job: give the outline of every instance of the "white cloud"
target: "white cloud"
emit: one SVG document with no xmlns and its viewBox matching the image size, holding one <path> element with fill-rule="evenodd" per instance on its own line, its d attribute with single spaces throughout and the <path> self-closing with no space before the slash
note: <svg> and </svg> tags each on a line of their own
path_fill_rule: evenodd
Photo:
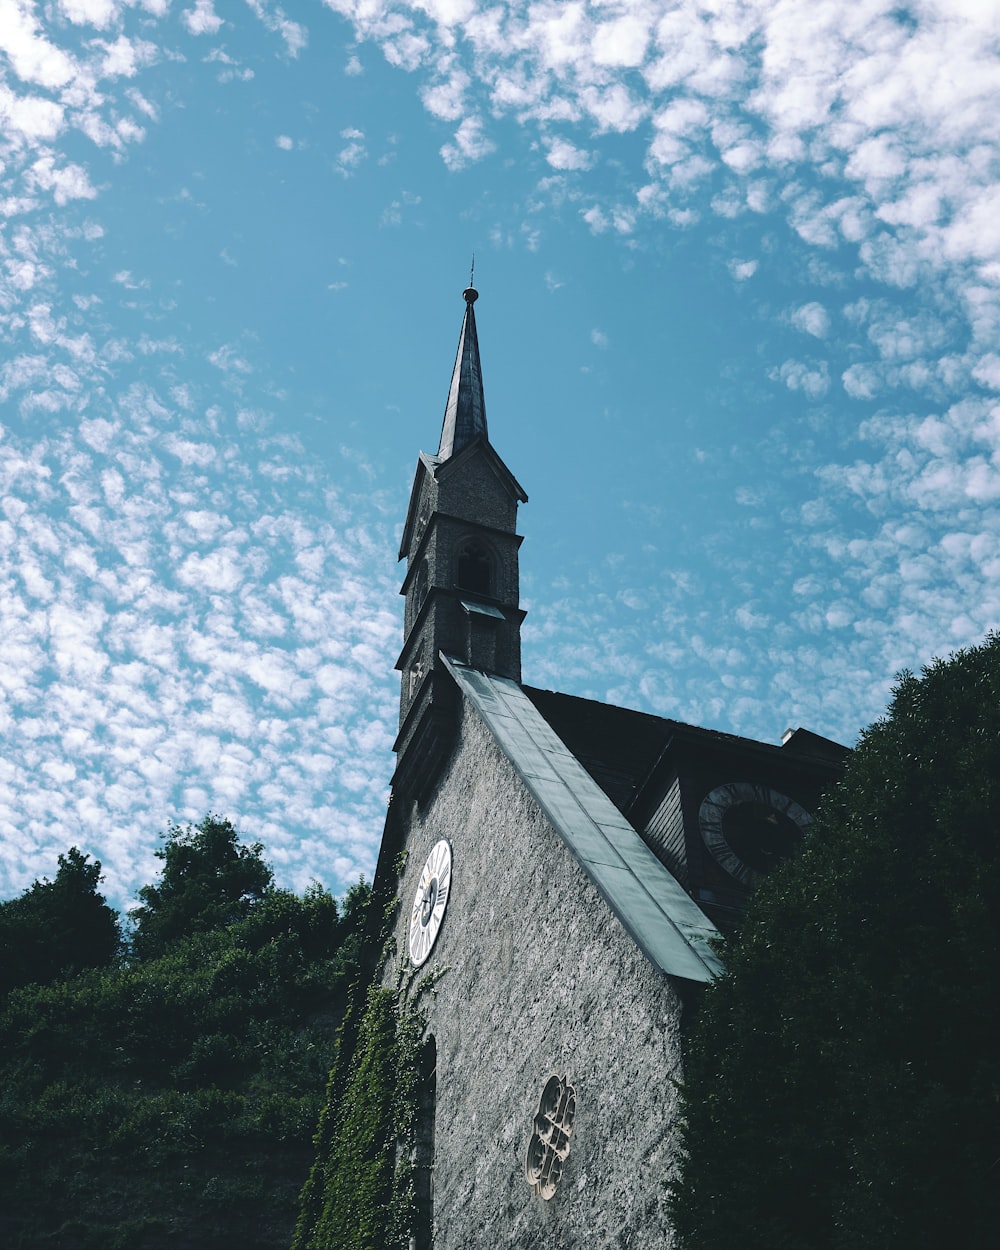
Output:
<svg viewBox="0 0 1000 1250">
<path fill-rule="evenodd" d="M 101 67 L 101 76 L 108 78 L 122 77 L 133 78 L 140 69 L 152 64 L 158 57 L 158 50 L 154 44 L 145 40 L 131 40 L 121 34 L 114 43 L 104 45 L 104 57 Z"/>
<path fill-rule="evenodd" d="M 608 217 L 600 206 L 594 205 L 580 213 L 595 234 L 602 233 L 609 228 L 611 223 Z"/>
<path fill-rule="evenodd" d="M 421 203 L 421 197 L 412 193 L 404 191 L 399 199 L 392 201 L 383 212 L 379 223 L 384 227 L 398 227 L 403 223 L 405 209 L 415 207 Z M 332 285 L 331 289 L 341 289 L 347 286 L 346 281 Z"/>
<path fill-rule="evenodd" d="M 463 3 L 449 8 L 446 23 L 416 0 L 390 0 L 374 8 L 361 0 L 327 0 L 352 22 L 358 42 L 375 41 L 394 64 L 428 72 L 432 81 L 423 91 L 424 104 L 436 116 L 462 121 L 456 140 L 442 146 L 442 157 L 452 169 L 488 154 L 493 147 L 466 102 L 486 90 L 495 113 L 510 113 L 537 134 L 553 167 L 584 172 L 594 164 L 585 131 L 635 132 L 653 121 L 646 151 L 647 184 L 635 187 L 635 203 L 611 202 L 597 193 L 583 213 L 594 232 L 632 230 L 636 213 L 648 212 L 682 226 L 694 213 L 688 202 L 712 176 L 723 181 L 713 201 L 714 212 L 731 217 L 748 208 L 761 213 L 783 204 L 789 223 L 807 245 L 816 249 L 856 248 L 858 263 L 874 279 L 906 290 L 942 267 L 1000 264 L 1000 188 L 996 176 L 1000 134 L 990 120 L 997 116 L 1000 76 L 980 10 L 930 0 L 904 20 L 882 0 L 849 7 L 839 0 L 804 8 L 795 0 L 752 0 L 740 5 L 683 5 L 653 0 L 634 5 L 540 5 L 482 13 Z M 732 265 L 735 278 L 749 277 L 749 261 Z M 556 117 L 563 123 L 557 140 L 545 134 Z"/>
<path fill-rule="evenodd" d="M 242 582 L 241 562 L 237 553 L 220 549 L 203 557 L 191 552 L 178 569 L 177 577 L 181 583 L 207 594 L 219 593 L 228 594 L 234 593 Z"/>
<path fill-rule="evenodd" d="M 226 344 L 210 353 L 207 358 L 211 364 L 225 373 L 238 375 L 252 372 L 253 365 L 231 344 Z"/>
<path fill-rule="evenodd" d="M 625 16 L 598 24 L 591 43 L 596 64 L 625 68 L 636 68 L 642 64 L 651 35 L 648 19 L 635 16 Z"/>
<path fill-rule="evenodd" d="M 65 113 L 63 107 L 56 102 L 37 96 L 17 96 L 4 85 L 0 83 L 0 122 L 8 133 L 18 134 L 28 141 L 52 140 L 63 130 Z"/>
<path fill-rule="evenodd" d="M 250 68 L 242 65 L 233 57 L 222 48 L 216 47 L 210 50 L 203 59 L 208 64 L 218 64 L 225 67 L 218 72 L 218 81 L 225 83 L 234 81 L 249 82 L 254 78 L 254 71 Z"/>
<path fill-rule="evenodd" d="M 341 137 L 345 137 L 350 140 L 345 147 L 340 150 L 337 157 L 337 169 L 345 176 L 350 176 L 367 156 L 367 149 L 363 141 L 363 136 L 362 132 L 352 128 L 341 132 Z"/>
<path fill-rule="evenodd" d="M 586 111 L 596 122 L 601 130 L 620 132 L 634 131 L 647 117 L 649 110 L 648 105 L 632 93 L 625 84 L 595 85 L 584 88 L 580 93 L 580 102 Z"/>
<path fill-rule="evenodd" d="M 881 390 L 880 374 L 873 366 L 866 364 L 854 364 L 847 368 L 842 375 L 842 383 L 846 392 L 851 398 L 860 399 L 871 399 Z"/>
<path fill-rule="evenodd" d="M 432 116 L 448 121 L 457 121 L 465 112 L 465 95 L 470 83 L 468 75 L 461 71 L 451 72 L 446 80 L 424 89 L 421 95 L 424 106 Z"/>
<path fill-rule="evenodd" d="M 137 280 L 134 277 L 130 270 L 121 270 L 114 273 L 111 280 L 129 290 L 148 289 L 149 285 L 148 279 Z"/>
<path fill-rule="evenodd" d="M 284 43 L 287 54 L 294 58 L 306 47 L 308 40 L 308 32 L 304 26 L 288 18 L 283 9 L 278 5 L 269 6 L 265 0 L 246 0 L 246 4 L 267 30 L 280 36 Z"/>
<path fill-rule="evenodd" d="M 827 361 L 822 361 L 810 364 L 795 360 L 786 360 L 772 375 L 783 383 L 789 390 L 802 392 L 811 399 L 819 399 L 828 392 L 830 380 Z"/>
<path fill-rule="evenodd" d="M 22 441 L 8 432 L 0 443 L 0 722 L 19 727 L 0 785 L 0 828 L 5 840 L 2 884 L 6 895 L 29 882 L 73 842 L 104 860 L 107 888 L 120 904 L 151 874 L 161 812 L 196 820 L 210 808 L 224 810 L 265 841 L 283 881 L 300 889 L 318 872 L 331 881 L 331 846 L 351 879 L 372 867 L 387 774 L 394 693 L 389 675 L 397 625 L 389 582 L 356 571 L 391 541 L 391 535 L 321 519 L 328 512 L 301 503 L 312 488 L 298 470 L 286 507 L 273 514 L 247 486 L 251 459 L 265 451 L 259 436 L 213 412 L 214 442 L 197 439 L 204 416 L 175 431 L 175 416 L 153 393 L 129 395 L 120 413 L 88 417 L 76 437 L 57 432 Z M 26 364 L 5 370 L 5 384 L 15 393 L 43 376 Z M 301 811 L 306 838 L 289 827 L 291 810 Z M 346 777 L 334 812 L 329 795 L 339 773 Z M 231 508 L 226 513 L 213 505 L 222 487 Z M 336 729 L 336 747 L 318 749 Z M 189 395 L 188 407 L 206 410 Z"/>
<path fill-rule="evenodd" d="M 51 89 L 59 88 L 71 80 L 75 72 L 72 58 L 46 38 L 39 30 L 35 13 L 27 6 L 12 0 L 0 0 L 0 47 L 6 54 L 15 73 L 23 82 L 32 83 Z"/>
<path fill-rule="evenodd" d="M 584 170 L 589 168 L 591 164 L 590 154 L 562 138 L 556 138 L 548 141 L 547 161 L 554 168 L 560 170 Z"/>
<path fill-rule="evenodd" d="M 471 116 L 465 118 L 456 131 L 452 142 L 442 146 L 441 155 L 449 169 L 456 170 L 484 158 L 495 150 L 495 143 L 485 135 L 482 121 L 477 117 Z"/>
<path fill-rule="evenodd" d="M 116 0 L 58 0 L 58 7 L 70 22 L 79 25 L 88 25 L 104 30 L 115 21 L 119 12 L 119 6 Z"/>
<path fill-rule="evenodd" d="M 194 8 L 182 11 L 181 19 L 189 33 L 196 36 L 205 34 L 210 35 L 216 34 L 223 24 L 223 19 L 216 14 L 212 0 L 196 0 Z"/>
<path fill-rule="evenodd" d="M 1000 391 L 1000 355 L 993 353 L 989 353 L 980 359 L 973 371 L 974 378 L 983 385 L 995 391 Z"/>
<path fill-rule="evenodd" d="M 723 163 L 738 174 L 743 175 L 750 173 L 760 165 L 764 158 L 764 152 L 759 142 L 747 139 L 723 148 L 720 152 L 720 156 Z"/>
<path fill-rule="evenodd" d="M 759 262 L 755 259 L 745 260 L 741 260 L 734 258 L 728 264 L 729 271 L 733 278 L 738 281 L 745 281 L 753 276 L 756 272 L 759 266 Z"/>
<path fill-rule="evenodd" d="M 823 305 L 814 300 L 795 309 L 791 312 L 790 319 L 793 326 L 803 332 L 818 338 L 824 338 L 828 335 L 830 328 L 830 320 L 828 312 Z"/>
<path fill-rule="evenodd" d="M 770 625 L 770 618 L 765 614 L 756 613 L 750 605 L 741 605 L 734 613 L 735 620 L 744 630 L 766 630 Z"/>
</svg>

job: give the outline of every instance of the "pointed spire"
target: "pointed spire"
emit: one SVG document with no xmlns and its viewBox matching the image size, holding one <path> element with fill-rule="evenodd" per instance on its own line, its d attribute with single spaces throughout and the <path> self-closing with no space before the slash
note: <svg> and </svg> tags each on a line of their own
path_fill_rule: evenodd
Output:
<svg viewBox="0 0 1000 1250">
<path fill-rule="evenodd" d="M 463 292 L 466 308 L 443 424 L 438 457 L 446 460 L 479 437 L 488 438 L 480 359 L 474 311 L 478 292 L 471 285 Z"/>
</svg>

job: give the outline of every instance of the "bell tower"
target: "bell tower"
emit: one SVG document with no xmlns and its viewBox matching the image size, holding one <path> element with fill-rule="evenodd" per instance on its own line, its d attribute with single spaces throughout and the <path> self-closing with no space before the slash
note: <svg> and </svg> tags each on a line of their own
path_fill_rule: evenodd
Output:
<svg viewBox="0 0 1000 1250">
<path fill-rule="evenodd" d="M 519 607 L 518 550 L 522 539 L 516 532 L 517 505 L 528 497 L 489 442 L 474 305 L 479 293 L 471 286 L 463 292 L 466 307 L 436 456 L 420 452 L 398 557 L 407 561 L 401 592 L 405 599 L 403 647 L 396 665 L 401 673 L 400 729 L 395 745 L 398 760 L 393 786 L 419 799 L 433 780 L 450 743 L 457 707 L 457 691 L 439 656 L 444 652 L 477 669 L 520 681 L 520 626 L 525 614 Z"/>
</svg>

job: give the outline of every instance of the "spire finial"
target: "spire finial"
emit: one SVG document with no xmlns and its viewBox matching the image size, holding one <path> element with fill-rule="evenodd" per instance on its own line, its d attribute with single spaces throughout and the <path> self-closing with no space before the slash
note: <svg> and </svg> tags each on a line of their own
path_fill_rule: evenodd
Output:
<svg viewBox="0 0 1000 1250">
<path fill-rule="evenodd" d="M 478 299 L 478 293 L 475 288 L 474 283 L 475 257 L 473 252 L 470 273 L 470 283 L 463 293 L 463 297 L 470 306 Z"/>
</svg>

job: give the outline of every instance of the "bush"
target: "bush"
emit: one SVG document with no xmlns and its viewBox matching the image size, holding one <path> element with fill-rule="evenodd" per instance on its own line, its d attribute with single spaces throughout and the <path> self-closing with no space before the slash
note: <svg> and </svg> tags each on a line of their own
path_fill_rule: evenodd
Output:
<svg viewBox="0 0 1000 1250">
<path fill-rule="evenodd" d="M 339 915 L 336 901 L 317 885 L 302 897 L 267 886 L 259 894 L 222 891 L 227 900 L 201 910 L 193 933 L 170 936 L 177 891 L 148 924 L 142 957 L 14 988 L 0 1008 L 0 1190 L 4 1195 L 0 1242 L 21 1250 L 49 1245 L 74 1250 L 120 1246 L 188 1250 L 242 1246 L 250 1250 L 285 1250 L 293 1232 L 298 1196 L 313 1157 L 313 1136 L 357 958 L 368 886 L 352 886 L 353 905 Z M 224 829 L 225 861 L 244 859 Z"/>
<path fill-rule="evenodd" d="M 939 1250 L 960 1230 L 965 1248 L 993 1247 L 1000 1213 L 998 1102 L 1000 1098 L 1000 859 L 1000 638 L 992 635 L 984 644 L 900 679 L 886 717 L 864 733 L 842 783 L 815 820 L 802 855 L 765 880 L 754 899 L 742 933 L 726 950 L 727 973 L 709 990 L 690 1041 L 684 1094 L 686 1155 L 671 1198 L 675 1220 L 687 1250 L 783 1250 L 868 1250 L 871 1246 Z"/>
</svg>

